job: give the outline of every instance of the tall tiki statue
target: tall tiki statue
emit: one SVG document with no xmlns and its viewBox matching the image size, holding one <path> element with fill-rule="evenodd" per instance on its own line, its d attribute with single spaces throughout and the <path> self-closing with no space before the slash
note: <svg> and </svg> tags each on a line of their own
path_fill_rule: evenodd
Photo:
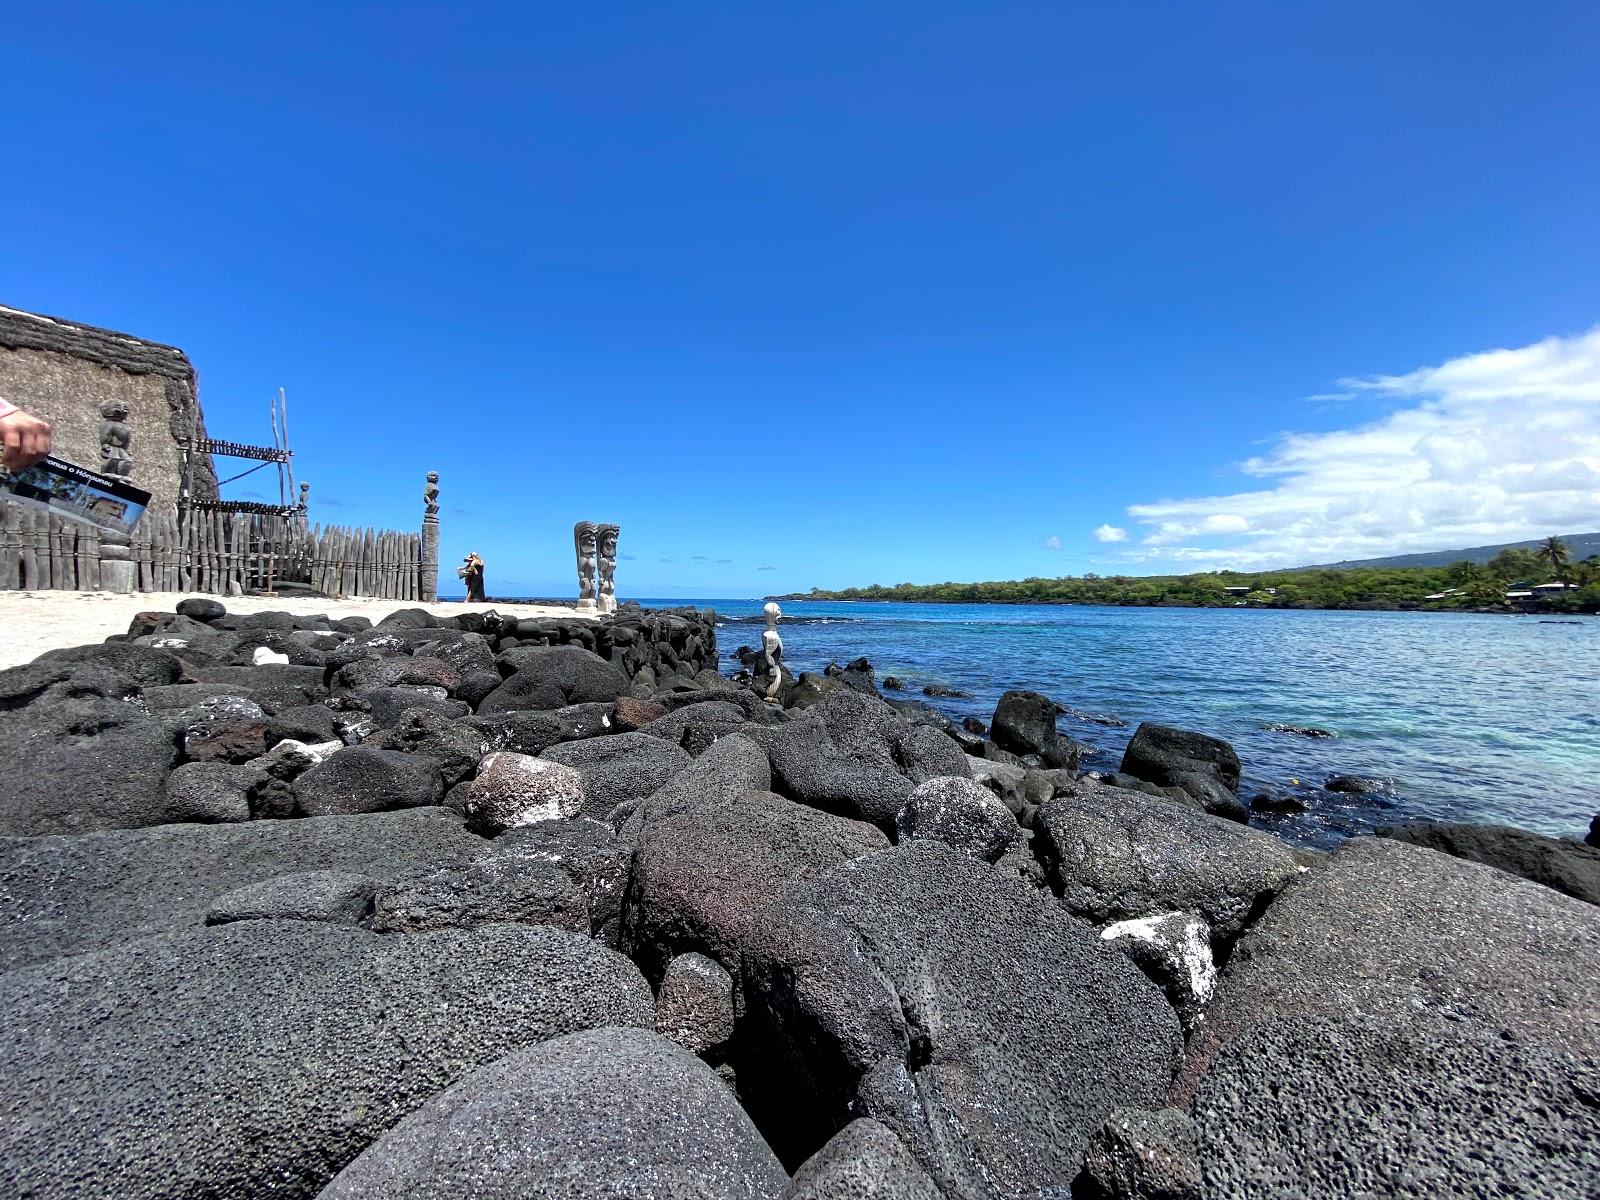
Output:
<svg viewBox="0 0 1600 1200">
<path fill-rule="evenodd" d="M 597 528 L 598 611 L 603 614 L 615 613 L 617 609 L 615 593 L 615 573 L 617 557 L 617 545 L 621 527 L 615 524 L 599 524 Z"/>
<path fill-rule="evenodd" d="M 597 611 L 596 592 L 596 573 L 597 527 L 593 522 L 581 521 L 575 525 L 574 533 L 579 579 L 579 596 L 577 608 L 580 613 L 592 613 Z"/>
</svg>

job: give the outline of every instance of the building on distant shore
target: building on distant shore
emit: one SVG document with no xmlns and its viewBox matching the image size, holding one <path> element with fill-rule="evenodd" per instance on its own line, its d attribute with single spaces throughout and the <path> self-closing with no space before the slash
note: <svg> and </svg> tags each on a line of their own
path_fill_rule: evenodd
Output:
<svg viewBox="0 0 1600 1200">
<path fill-rule="evenodd" d="M 49 422 L 54 428 L 54 454 L 91 470 L 102 471 L 102 448 L 119 442 L 107 434 L 108 421 L 124 425 L 131 438 L 125 457 L 132 464 L 124 477 L 152 494 L 152 506 L 175 506 L 179 500 L 182 472 L 179 439 L 206 436 L 195 370 L 183 350 L 61 318 L 31 313 L 0 305 L 0 396 Z M 217 499 L 217 478 L 209 455 L 197 456 L 193 486 L 196 499 Z"/>
</svg>

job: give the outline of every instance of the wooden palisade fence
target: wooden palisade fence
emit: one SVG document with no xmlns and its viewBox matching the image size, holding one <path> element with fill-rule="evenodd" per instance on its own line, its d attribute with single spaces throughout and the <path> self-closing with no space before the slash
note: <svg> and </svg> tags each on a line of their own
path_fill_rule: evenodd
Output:
<svg viewBox="0 0 1600 1200">
<path fill-rule="evenodd" d="M 309 529 L 291 517 L 257 513 L 193 510 L 184 528 L 175 510 L 147 511 L 131 539 L 137 591 L 197 592 L 223 595 L 273 591 L 280 582 L 304 584 L 328 596 L 417 601 L 424 597 L 423 542 L 421 534 L 319 525 Z M 0 499 L 0 590 L 100 590 L 100 535 L 97 529 L 30 506 Z"/>
</svg>

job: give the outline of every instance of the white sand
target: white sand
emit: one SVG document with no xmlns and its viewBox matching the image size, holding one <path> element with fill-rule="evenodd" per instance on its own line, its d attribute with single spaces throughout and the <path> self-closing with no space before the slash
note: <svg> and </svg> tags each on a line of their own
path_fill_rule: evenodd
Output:
<svg viewBox="0 0 1600 1200">
<path fill-rule="evenodd" d="M 127 595 L 57 591 L 0 591 L 0 670 L 26 663 L 48 650 L 102 642 L 109 635 L 126 633 L 133 617 L 142 611 L 172 611 L 189 593 L 136 593 Z M 284 595 L 277 597 L 204 597 L 221 601 L 231 613 L 244 613 L 274 610 L 306 615 L 322 614 L 337 618 L 364 614 L 375 622 L 398 609 L 420 607 L 443 618 L 471 611 L 494 611 L 514 617 L 579 616 L 573 608 L 520 604 L 465 604 L 457 601 L 424 605 L 392 600 L 328 600 Z"/>
</svg>

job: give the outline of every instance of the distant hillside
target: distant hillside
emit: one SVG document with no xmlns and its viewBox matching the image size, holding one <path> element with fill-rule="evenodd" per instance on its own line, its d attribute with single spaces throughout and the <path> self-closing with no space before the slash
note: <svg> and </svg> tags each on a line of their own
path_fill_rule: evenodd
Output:
<svg viewBox="0 0 1600 1200">
<path fill-rule="evenodd" d="M 1505 549 L 1537 550 L 1543 543 L 1543 538 L 1529 541 L 1356 560 L 1349 560 L 1297 569 L 1330 569 L 1337 570 L 1371 568 L 1427 568 L 1444 567 L 1463 560 L 1484 565 Z M 1570 561 L 1578 562 L 1592 555 L 1600 555 L 1600 531 L 1591 533 L 1559 535 L 1568 548 Z"/>
</svg>

